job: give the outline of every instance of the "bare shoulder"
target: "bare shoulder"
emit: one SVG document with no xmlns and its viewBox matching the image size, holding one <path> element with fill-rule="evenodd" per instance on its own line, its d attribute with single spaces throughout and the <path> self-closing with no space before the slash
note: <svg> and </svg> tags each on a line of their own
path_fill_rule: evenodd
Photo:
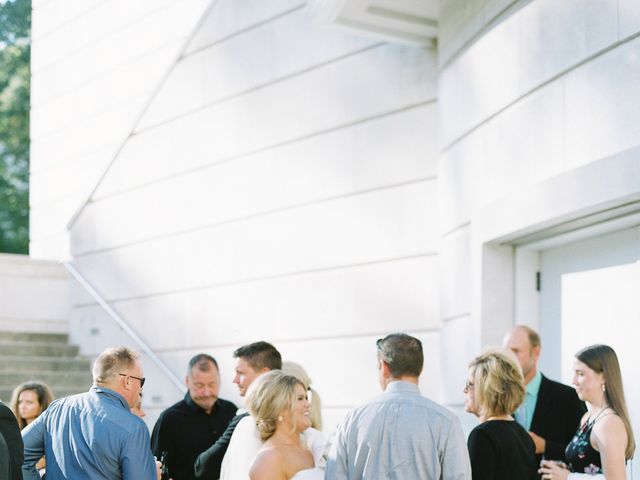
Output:
<svg viewBox="0 0 640 480">
<path fill-rule="evenodd" d="M 596 432 L 601 431 L 613 431 L 620 430 L 626 433 L 624 423 L 620 417 L 616 414 L 612 412 L 612 413 L 605 415 L 598 421 L 596 421 L 593 428 Z"/>
<path fill-rule="evenodd" d="M 259 451 L 254 460 L 250 469 L 249 474 L 251 480 L 281 480 L 286 479 L 284 467 L 284 460 L 282 455 L 277 448 L 270 446 L 265 446 Z"/>
<path fill-rule="evenodd" d="M 626 429 L 623 421 L 617 414 L 612 413 L 603 416 L 594 424 L 592 432 L 597 447 L 600 450 L 608 445 L 626 445 L 627 437 Z"/>
</svg>

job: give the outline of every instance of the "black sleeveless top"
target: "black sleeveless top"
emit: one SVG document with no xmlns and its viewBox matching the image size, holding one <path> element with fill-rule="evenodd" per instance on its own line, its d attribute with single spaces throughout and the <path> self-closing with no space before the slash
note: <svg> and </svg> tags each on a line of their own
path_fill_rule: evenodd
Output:
<svg viewBox="0 0 640 480">
<path fill-rule="evenodd" d="M 590 418 L 580 427 L 567 447 L 565 451 L 565 455 L 570 471 L 579 473 L 594 474 L 603 473 L 602 468 L 600 453 L 594 449 L 590 443 L 590 435 L 594 424 L 598 416 L 592 420 Z"/>
</svg>

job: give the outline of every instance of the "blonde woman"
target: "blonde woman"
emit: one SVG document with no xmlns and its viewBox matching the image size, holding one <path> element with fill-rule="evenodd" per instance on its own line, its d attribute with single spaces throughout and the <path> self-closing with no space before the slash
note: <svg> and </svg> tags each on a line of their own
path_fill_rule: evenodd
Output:
<svg viewBox="0 0 640 480">
<path fill-rule="evenodd" d="M 511 415 L 524 400 L 525 392 L 524 380 L 521 368 L 510 350 L 489 350 L 470 362 L 468 380 L 464 389 L 465 397 L 465 410 L 478 416 L 480 424 L 472 430 L 467 441 L 471 464 L 473 480 L 536 480 L 535 446 L 527 431 L 515 421 Z"/>
<path fill-rule="evenodd" d="M 594 345 L 585 348 L 577 353 L 574 360 L 574 376 L 573 380 L 578 396 L 588 405 L 588 411 L 583 417 L 580 427 L 564 452 L 568 465 L 543 460 L 539 471 L 545 480 L 590 478 L 594 480 L 598 478 L 609 480 L 627 480 L 625 462 L 632 458 L 635 448 L 635 443 L 625 399 L 618 359 L 614 350 L 606 345 Z"/>
<path fill-rule="evenodd" d="M 310 406 L 305 385 L 297 378 L 279 371 L 273 371 L 260 376 L 251 386 L 247 398 L 247 406 L 254 420 L 263 443 L 262 449 L 258 453 L 250 469 L 249 475 L 251 480 L 320 480 L 324 478 L 324 473 L 320 468 L 316 468 L 316 459 L 308 447 L 309 441 L 302 435 L 311 429 Z"/>
</svg>

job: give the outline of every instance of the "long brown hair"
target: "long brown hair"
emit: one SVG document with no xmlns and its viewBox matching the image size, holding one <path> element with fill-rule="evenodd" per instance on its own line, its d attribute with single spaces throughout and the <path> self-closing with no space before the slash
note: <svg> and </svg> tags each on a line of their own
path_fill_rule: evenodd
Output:
<svg viewBox="0 0 640 480">
<path fill-rule="evenodd" d="M 575 357 L 597 373 L 602 373 L 605 381 L 605 396 L 608 406 L 614 410 L 624 423 L 627 434 L 627 445 L 624 458 L 628 459 L 632 458 L 635 450 L 635 442 L 624 394 L 621 372 L 618 359 L 614 350 L 606 345 L 598 344 L 586 347 L 578 352 Z"/>
<path fill-rule="evenodd" d="M 20 394 L 25 391 L 32 391 L 36 393 L 41 410 L 41 413 L 45 411 L 54 398 L 49 387 L 44 382 L 34 381 L 21 384 L 15 388 L 12 394 L 11 404 L 11 408 L 18 422 L 19 427 L 21 430 L 26 427 L 26 419 L 20 417 L 18 409 L 18 403 Z"/>
</svg>

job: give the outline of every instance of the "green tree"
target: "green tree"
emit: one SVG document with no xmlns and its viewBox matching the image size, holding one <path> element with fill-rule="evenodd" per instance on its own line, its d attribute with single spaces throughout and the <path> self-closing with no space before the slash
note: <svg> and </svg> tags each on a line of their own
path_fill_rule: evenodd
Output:
<svg viewBox="0 0 640 480">
<path fill-rule="evenodd" d="M 29 193 L 28 189 L 29 155 L 30 48 L 31 0 L 0 0 L 0 252 L 27 253 L 29 237 Z"/>
</svg>

